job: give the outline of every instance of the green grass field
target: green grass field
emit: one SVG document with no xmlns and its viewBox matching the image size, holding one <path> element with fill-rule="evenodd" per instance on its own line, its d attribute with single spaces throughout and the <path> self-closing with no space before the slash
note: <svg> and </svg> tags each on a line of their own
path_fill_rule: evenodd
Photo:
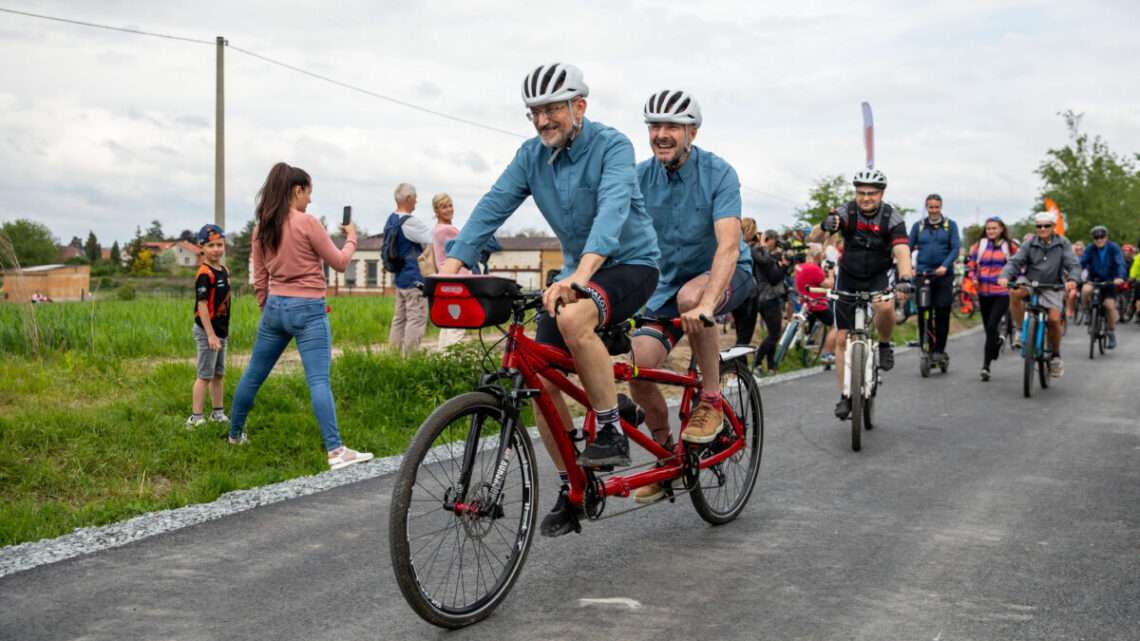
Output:
<svg viewBox="0 0 1140 641">
<path fill-rule="evenodd" d="M 142 297 L 129 301 L 107 300 L 48 304 L 35 306 L 0 303 L 0 355 L 44 355 L 60 353 L 79 353 L 106 358 L 195 356 L 195 344 L 191 334 L 193 319 L 193 300 L 162 297 Z M 335 297 L 329 299 L 331 325 L 334 344 L 339 347 L 375 345 L 385 342 L 393 313 L 392 297 L 369 296 L 365 297 Z M 235 297 L 231 317 L 229 349 L 245 353 L 251 350 L 260 314 L 253 296 Z M 429 336 L 437 330 L 429 327 Z"/>
<path fill-rule="evenodd" d="M 61 535 L 76 527 L 106 524 L 151 511 L 210 501 L 223 493 L 317 473 L 327 469 L 302 370 L 297 363 L 280 365 L 262 388 L 246 428 L 252 444 L 238 449 L 225 444 L 226 425 L 208 424 L 190 432 L 184 426 L 195 376 L 189 301 L 141 297 L 137 300 L 35 306 L 0 304 L 0 546 Z M 401 453 L 424 418 L 445 399 L 473 388 L 481 371 L 477 343 L 406 359 L 374 347 L 385 340 L 392 312 L 391 298 L 331 298 L 333 345 L 344 352 L 332 361 L 332 383 L 342 436 L 349 446 L 382 456 Z M 258 316 L 252 297 L 236 299 L 225 394 L 227 410 L 241 372 L 234 357 L 250 351 Z M 913 320 L 899 329 L 895 342 L 904 342 L 914 335 Z M 799 368 L 797 352 L 783 362 L 781 372 Z M 28 318 L 35 311 L 39 343 L 33 341 Z"/>
</svg>

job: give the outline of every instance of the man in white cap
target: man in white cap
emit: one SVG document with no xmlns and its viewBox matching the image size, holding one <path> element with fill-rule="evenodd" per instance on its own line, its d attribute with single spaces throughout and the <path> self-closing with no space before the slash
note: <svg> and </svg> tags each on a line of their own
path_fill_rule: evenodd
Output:
<svg viewBox="0 0 1140 641">
<path fill-rule="evenodd" d="M 1018 252 L 1009 259 L 998 280 L 1000 286 L 1007 286 L 1012 279 L 1022 274 L 1025 281 L 1038 283 L 1042 285 L 1056 285 L 1064 282 L 1066 290 L 1074 290 L 1076 286 L 1075 276 L 1079 274 L 1081 267 L 1073 252 L 1071 244 L 1066 238 L 1055 233 L 1055 215 L 1042 211 L 1035 216 L 1036 234 L 1021 246 Z M 1060 348 L 1062 333 L 1060 324 L 1064 303 L 1064 294 L 1057 290 L 1040 290 L 1039 301 L 1048 311 L 1047 331 L 1052 353 L 1050 364 L 1050 376 L 1059 377 L 1063 374 L 1063 362 L 1060 355 Z M 1015 323 L 1020 327 L 1024 314 L 1027 289 L 1019 288 L 1011 292 L 1010 305 Z"/>
</svg>

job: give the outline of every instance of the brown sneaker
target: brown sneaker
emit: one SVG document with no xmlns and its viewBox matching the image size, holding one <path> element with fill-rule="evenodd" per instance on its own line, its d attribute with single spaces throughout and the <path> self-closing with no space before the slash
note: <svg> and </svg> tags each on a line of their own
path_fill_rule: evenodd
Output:
<svg viewBox="0 0 1140 641">
<path fill-rule="evenodd" d="M 682 440 L 689 443 L 705 444 L 713 441 L 721 430 L 723 422 L 723 410 L 716 409 L 702 400 L 694 411 L 681 435 Z"/>
<path fill-rule="evenodd" d="M 665 489 L 660 483 L 653 483 L 652 484 L 640 487 L 634 492 L 633 496 L 635 501 L 640 504 L 646 504 L 655 502 L 665 497 Z"/>
</svg>

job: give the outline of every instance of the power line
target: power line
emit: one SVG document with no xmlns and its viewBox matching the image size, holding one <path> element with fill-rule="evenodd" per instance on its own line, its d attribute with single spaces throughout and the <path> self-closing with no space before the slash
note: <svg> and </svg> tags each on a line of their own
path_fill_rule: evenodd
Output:
<svg viewBox="0 0 1140 641">
<path fill-rule="evenodd" d="M 152 32 L 137 29 L 125 28 L 58 17 L 27 12 L 4 8 L 0 8 L 0 12 L 77 25 L 139 35 L 155 37 L 198 44 L 215 45 L 215 42 L 205 40 Z"/>
<path fill-rule="evenodd" d="M 519 138 L 526 138 L 527 136 L 515 132 L 463 118 L 435 110 L 379 93 L 294 66 L 289 64 L 236 46 L 227 42 L 227 46 L 231 49 L 266 62 L 343 88 L 429 114 L 472 126 Z"/>
<path fill-rule="evenodd" d="M 527 138 L 522 134 L 442 112 L 376 92 L 292 65 L 240 47 L 235 46 L 226 41 L 226 46 L 238 52 L 274 65 L 375 98 L 452 121 L 518 138 Z M 216 41 L 212 41 L 114 26 L 33 13 L 4 8 L 0 8 L 0 12 L 100 29 L 168 39 L 206 45 L 216 46 Z"/>
</svg>

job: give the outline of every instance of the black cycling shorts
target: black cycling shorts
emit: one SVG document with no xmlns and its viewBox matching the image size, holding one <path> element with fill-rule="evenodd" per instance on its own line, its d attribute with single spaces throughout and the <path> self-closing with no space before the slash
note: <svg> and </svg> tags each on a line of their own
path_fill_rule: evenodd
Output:
<svg viewBox="0 0 1140 641">
<path fill-rule="evenodd" d="M 1101 296 L 1102 300 L 1116 299 L 1117 297 L 1118 289 L 1116 285 L 1110 282 L 1100 286 Z"/>
<path fill-rule="evenodd" d="M 591 297 L 599 310 L 600 326 L 608 325 L 626 320 L 635 314 L 648 300 L 656 288 L 659 273 L 656 267 L 640 265 L 617 265 L 600 269 L 584 287 L 591 292 Z M 544 311 L 540 311 L 536 317 L 536 342 L 557 347 L 565 351 L 569 351 L 558 328 L 556 320 Z"/>
<path fill-rule="evenodd" d="M 754 282 L 752 274 L 737 267 L 724 292 L 720 304 L 715 311 L 716 316 L 732 312 L 750 299 L 753 294 Z M 665 348 L 667 353 L 679 342 L 683 335 L 683 329 L 670 325 L 649 324 L 635 330 L 634 336 L 650 336 L 658 340 Z M 646 316 L 664 319 L 674 319 L 680 317 L 676 294 L 658 308 L 646 311 Z"/>
<path fill-rule="evenodd" d="M 849 292 L 879 292 L 889 288 L 889 278 L 886 272 L 870 279 L 858 279 L 845 276 L 841 269 L 836 286 L 837 290 Z M 850 330 L 854 328 L 854 311 L 855 301 L 841 298 L 833 301 L 836 330 Z"/>
<path fill-rule="evenodd" d="M 826 309 L 815 311 L 808 310 L 808 319 L 821 323 L 828 327 L 834 326 L 835 322 L 835 317 L 830 307 Z"/>
</svg>

